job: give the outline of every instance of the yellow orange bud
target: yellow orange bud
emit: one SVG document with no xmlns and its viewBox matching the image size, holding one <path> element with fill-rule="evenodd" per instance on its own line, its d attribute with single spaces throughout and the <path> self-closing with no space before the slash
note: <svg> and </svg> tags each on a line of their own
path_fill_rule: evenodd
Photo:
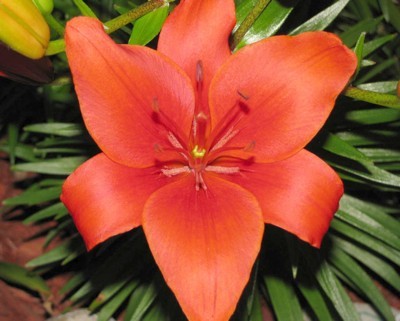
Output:
<svg viewBox="0 0 400 321">
<path fill-rule="evenodd" d="M 46 22 L 38 9 L 32 1 L 33 0 L 0 0 L 0 41 L 6 44 L 12 49 L 29 58 L 36 59 L 43 57 L 50 39 L 50 31 Z"/>
</svg>

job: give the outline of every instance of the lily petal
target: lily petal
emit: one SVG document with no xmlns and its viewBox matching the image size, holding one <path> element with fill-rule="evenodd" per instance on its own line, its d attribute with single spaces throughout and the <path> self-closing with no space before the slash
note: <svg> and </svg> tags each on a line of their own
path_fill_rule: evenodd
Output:
<svg viewBox="0 0 400 321">
<path fill-rule="evenodd" d="M 221 65 L 231 54 L 228 41 L 236 20 L 235 13 L 234 1 L 230 0 L 182 0 L 165 22 L 159 37 L 158 50 L 171 58 L 183 68 L 192 80 L 195 89 L 197 85 L 196 76 L 198 69 L 197 65 L 200 60 L 202 63 L 202 73 L 203 83 L 201 97 L 202 103 L 207 103 L 208 88 L 211 80 L 217 70 Z"/>
<path fill-rule="evenodd" d="M 259 202 L 263 212 L 264 220 L 267 224 L 272 224 L 284 229 L 296 235 L 301 239 L 316 247 L 320 246 L 321 242 L 338 207 L 339 200 L 343 194 L 343 184 L 335 171 L 319 158 L 306 150 L 304 150 L 285 160 L 273 163 L 263 164 L 252 164 L 239 175 L 223 176 L 247 189 L 255 195 Z"/>
<path fill-rule="evenodd" d="M 188 319 L 192 321 L 226 321 L 231 316 L 250 275 L 253 264 L 259 252 L 264 227 L 261 211 L 257 201 L 252 194 L 237 185 L 211 175 L 204 177 L 208 189 L 196 191 L 193 175 L 188 175 L 179 180 L 160 189 L 151 195 L 144 208 L 143 227 L 153 255 L 167 283 L 175 294 Z"/>
<path fill-rule="evenodd" d="M 145 47 L 116 45 L 104 31 L 102 24 L 96 19 L 84 17 L 79 17 L 71 20 L 66 26 L 66 51 L 73 76 L 76 90 L 85 123 L 92 137 L 107 156 L 119 163 L 134 167 L 147 167 L 153 165 L 155 161 L 155 150 L 161 150 L 164 145 L 170 146 L 168 139 L 169 132 L 181 133 L 177 139 L 185 142 L 185 135 L 189 135 L 194 109 L 194 95 L 190 81 L 183 71 L 169 59 L 155 51 Z M 158 157 L 163 158 L 163 152 Z"/>
<path fill-rule="evenodd" d="M 334 35 L 324 32 L 310 32 L 295 36 L 275 36 L 246 47 L 235 54 L 221 67 L 210 86 L 210 109 L 213 128 L 231 120 L 230 115 L 237 111 L 241 113 L 233 122 L 234 129 L 239 133 L 229 141 L 229 146 L 240 149 L 250 145 L 257 162 L 273 162 L 289 157 L 304 147 L 315 135 L 323 125 L 330 113 L 337 97 L 345 87 L 356 67 L 357 60 L 353 52 L 343 45 L 340 39 Z"/>
<path fill-rule="evenodd" d="M 161 177 L 155 168 L 141 169 L 130 168 L 113 162 L 104 154 L 99 154 L 80 166 L 74 173 L 69 176 L 63 186 L 61 199 L 70 212 L 77 228 L 84 240 L 89 251 L 98 244 L 113 236 L 130 230 L 141 225 L 143 207 L 148 197 L 156 190 L 171 181 L 165 177 Z"/>
</svg>

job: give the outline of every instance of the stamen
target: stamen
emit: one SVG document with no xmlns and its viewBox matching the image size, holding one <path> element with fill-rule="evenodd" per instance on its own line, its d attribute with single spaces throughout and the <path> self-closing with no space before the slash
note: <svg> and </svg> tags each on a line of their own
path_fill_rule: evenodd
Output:
<svg viewBox="0 0 400 321">
<path fill-rule="evenodd" d="M 168 139 L 170 143 L 171 143 L 173 147 L 180 149 L 183 149 L 183 147 L 180 143 L 176 137 L 173 133 L 169 131 L 168 134 Z"/>
<path fill-rule="evenodd" d="M 187 166 L 181 166 L 183 167 L 169 168 L 165 168 L 161 169 L 161 171 L 165 176 L 170 177 L 180 174 L 185 173 L 191 172 L 191 169 Z"/>
<path fill-rule="evenodd" d="M 207 186 L 206 185 L 203 178 L 202 177 L 201 172 L 196 171 L 195 174 L 196 182 L 196 186 L 195 184 L 196 191 L 199 191 L 201 187 L 203 190 L 207 190 Z"/>
<path fill-rule="evenodd" d="M 210 151 L 211 152 L 223 147 L 226 143 L 234 137 L 240 131 L 238 130 L 233 130 L 233 126 L 232 128 L 230 128 L 224 136 L 214 145 Z"/>
<path fill-rule="evenodd" d="M 218 166 L 214 166 L 210 165 L 210 166 L 205 167 L 206 172 L 207 171 L 224 174 L 234 174 L 240 172 L 240 168 L 238 167 L 232 167 Z"/>
</svg>

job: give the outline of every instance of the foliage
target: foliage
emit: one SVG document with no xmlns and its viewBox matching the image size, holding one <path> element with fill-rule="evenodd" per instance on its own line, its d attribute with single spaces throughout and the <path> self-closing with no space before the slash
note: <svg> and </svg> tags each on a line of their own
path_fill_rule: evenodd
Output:
<svg viewBox="0 0 400 321">
<path fill-rule="evenodd" d="M 265 300 L 272 308 L 278 321 L 301 320 L 304 310 L 317 320 L 325 321 L 334 320 L 354 321 L 359 319 L 344 288 L 350 288 L 371 304 L 386 321 L 394 321 L 390 308 L 375 284 L 375 279 L 396 293 L 400 293 L 400 278 L 397 271 L 400 265 L 399 207 L 400 175 L 400 110 L 396 104 L 389 108 L 374 93 L 388 94 L 395 100 L 397 81 L 400 77 L 399 53 L 400 9 L 390 0 L 349 0 L 327 1 L 306 0 L 264 1 L 266 8 L 257 16 L 245 21 L 257 2 L 252 0 L 236 0 L 238 24 L 235 31 L 246 21 L 244 37 L 232 37 L 234 49 L 276 34 L 295 34 L 310 30 L 327 30 L 337 33 L 348 46 L 354 48 L 359 60 L 359 70 L 351 85 L 372 93 L 372 99 L 365 101 L 352 99 L 351 92 L 342 96 L 328 122 L 308 148 L 325 160 L 338 172 L 344 181 L 346 192 L 320 252 L 277 228 L 267 227 L 262 254 L 254 270 L 253 276 L 232 320 L 262 320 L 260 300 Z M 36 90 L 3 80 L 0 95 L 0 130 L 9 137 L 0 146 L 8 154 L 14 171 L 28 171 L 41 174 L 23 183 L 25 190 L 21 195 L 5 200 L 4 205 L 9 208 L 19 206 L 26 209 L 24 224 L 36 224 L 51 220 L 58 224 L 47 233 L 46 246 L 57 236 L 65 237 L 62 244 L 30 262 L 28 266 L 40 272 L 66 267 L 75 271 L 75 275 L 62 289 L 74 303 L 87 305 L 104 320 L 125 308 L 125 320 L 184 320 L 182 312 L 163 280 L 152 258 L 141 229 L 130 232 L 106 242 L 87 254 L 65 208 L 59 200 L 59 195 L 64 178 L 86 159 L 97 152 L 81 121 L 65 56 L 62 52 L 52 57 L 58 77 L 54 82 Z M 143 3 L 135 0 L 65 1 L 56 1 L 52 17 L 53 40 L 58 41 L 55 25 L 62 26 L 74 15 L 95 15 L 105 22 Z M 119 30 L 113 36 L 117 41 L 154 46 L 157 35 L 168 12 L 168 7 L 161 7 Z M 27 287 L 38 286 L 26 283 Z"/>
</svg>

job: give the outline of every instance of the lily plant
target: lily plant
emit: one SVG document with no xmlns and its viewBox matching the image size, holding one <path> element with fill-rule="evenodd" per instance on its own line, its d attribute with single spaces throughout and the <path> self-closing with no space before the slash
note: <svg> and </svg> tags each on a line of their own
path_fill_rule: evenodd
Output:
<svg viewBox="0 0 400 321">
<path fill-rule="evenodd" d="M 234 0 L 182 0 L 166 21 L 160 34 L 157 50 L 139 46 L 117 44 L 107 35 L 101 22 L 93 18 L 83 17 L 74 18 L 65 26 L 66 51 L 85 125 L 102 152 L 80 166 L 65 182 L 61 198 L 68 209 L 89 250 L 111 237 L 142 226 L 154 259 L 188 319 L 192 321 L 224 321 L 230 318 L 247 283 L 260 250 L 265 224 L 271 224 L 286 230 L 315 247 L 319 247 L 333 217 L 343 192 L 343 184 L 335 171 L 315 155 L 304 149 L 325 123 L 331 112 L 338 96 L 346 87 L 357 66 L 357 58 L 335 35 L 324 32 L 309 32 L 296 36 L 274 36 L 250 45 L 232 53 L 229 46 L 229 37 L 235 24 Z"/>
</svg>

